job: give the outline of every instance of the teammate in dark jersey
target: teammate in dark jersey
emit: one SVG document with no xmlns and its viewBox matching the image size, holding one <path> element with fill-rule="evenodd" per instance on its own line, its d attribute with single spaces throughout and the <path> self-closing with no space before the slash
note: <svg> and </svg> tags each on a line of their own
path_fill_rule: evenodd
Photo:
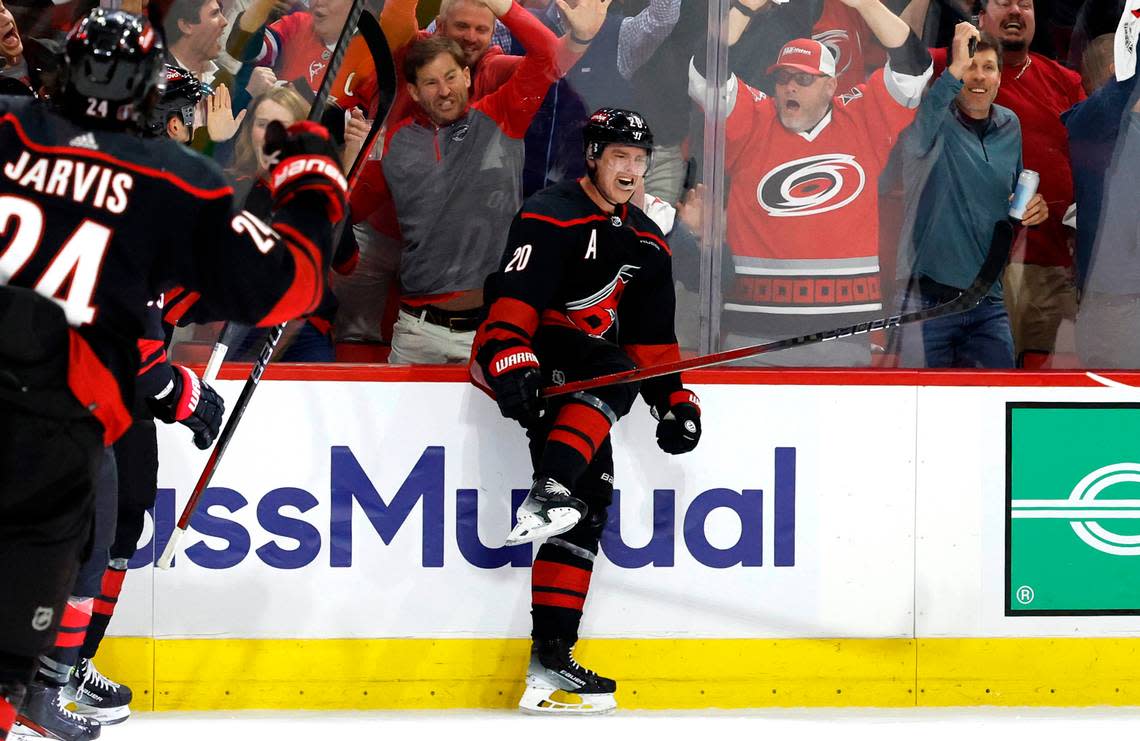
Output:
<svg viewBox="0 0 1140 741">
<path fill-rule="evenodd" d="M 154 504 L 157 488 L 158 454 L 155 420 L 188 426 L 199 449 L 207 449 L 218 434 L 225 404 L 219 395 L 189 369 L 171 364 L 167 355 L 168 333 L 162 320 L 164 301 L 161 296 L 147 303 L 145 334 L 137 340 L 140 362 L 135 388 L 134 423 L 107 454 L 116 475 L 102 478 L 96 489 L 96 534 L 91 553 L 82 566 L 67 603 L 53 650 L 40 657 L 40 669 L 17 719 L 21 726 L 42 728 L 48 733 L 77 741 L 94 737 L 94 728 L 123 722 L 130 716 L 131 689 L 104 676 L 93 661 L 117 603 L 129 562 L 144 526 L 146 510 Z M 210 90 L 182 68 L 166 64 L 163 92 L 140 125 L 144 133 L 189 145 L 193 136 L 195 107 Z M 74 712 L 64 705 L 74 701 Z"/>
<path fill-rule="evenodd" d="M 202 295 L 202 303 L 221 316 L 267 326 L 307 313 L 319 303 L 334 225 L 344 215 L 345 185 L 325 130 L 308 123 L 268 131 L 267 146 L 280 160 L 272 177 L 276 210 L 272 225 L 232 209 L 232 193 L 216 165 L 171 141 L 139 138 L 137 121 L 159 92 L 163 46 L 150 24 L 131 14 L 96 9 L 84 17 L 68 37 L 65 63 L 67 80 L 58 99 L 59 111 L 30 98 L 0 98 L 0 217 L 5 241 L 0 244 L 0 440 L 0 638 L 0 739 L 7 735 L 37 660 L 53 639 L 92 523 L 92 482 L 100 453 L 129 427 L 147 301 L 176 283 Z"/>
<path fill-rule="evenodd" d="M 547 406 L 539 396 L 542 387 L 680 359 L 674 331 L 674 291 L 669 248 L 656 223 L 629 202 L 648 169 L 652 148 L 652 134 L 638 113 L 603 108 L 592 115 L 584 132 L 588 177 L 547 188 L 528 199 L 514 219 L 499 271 L 486 280 L 489 313 L 476 334 L 471 371 L 476 384 L 493 393 L 504 416 L 519 421 L 527 431 L 535 477 L 507 544 L 548 538 L 539 549 L 532 571 L 533 644 L 526 691 L 519 705 L 525 710 L 545 712 L 604 712 L 614 708 L 615 682 L 581 667 L 571 656 L 613 488 L 613 460 L 609 429 L 632 408 L 639 384 L 616 385 L 557 397 Z M 693 450 L 701 434 L 699 401 L 676 374 L 645 381 L 639 390 L 658 420 L 657 437 L 660 447 L 671 455 Z M 559 689 L 583 696 L 578 705 L 553 701 L 550 696 Z"/>
</svg>

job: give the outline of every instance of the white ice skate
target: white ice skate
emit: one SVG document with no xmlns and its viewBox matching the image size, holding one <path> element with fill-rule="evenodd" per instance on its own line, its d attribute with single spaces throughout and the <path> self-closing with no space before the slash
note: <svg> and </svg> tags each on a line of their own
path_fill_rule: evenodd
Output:
<svg viewBox="0 0 1140 741">
<path fill-rule="evenodd" d="M 558 639 L 546 641 L 534 641 L 527 679 L 527 687 L 519 703 L 520 710 L 532 714 L 603 714 L 612 712 L 617 708 L 614 696 L 617 682 L 582 667 L 573 659 L 573 645 Z"/>
<path fill-rule="evenodd" d="M 534 482 L 526 498 L 516 513 L 517 524 L 505 541 L 505 545 L 510 546 L 547 538 L 563 533 L 571 529 L 585 516 L 587 509 L 586 504 L 573 496 L 567 488 L 549 476 L 540 476 Z"/>
</svg>

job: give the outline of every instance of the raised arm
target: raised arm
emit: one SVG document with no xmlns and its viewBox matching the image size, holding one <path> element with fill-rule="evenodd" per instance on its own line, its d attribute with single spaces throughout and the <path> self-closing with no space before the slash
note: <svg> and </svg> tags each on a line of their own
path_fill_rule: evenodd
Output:
<svg viewBox="0 0 1140 741">
<path fill-rule="evenodd" d="M 397 51 L 414 39 L 419 29 L 416 15 L 418 0 L 387 0 L 380 14 L 379 19 L 381 27 L 392 51 Z"/>
<path fill-rule="evenodd" d="M 574 7 L 564 0 L 556 0 L 564 23 L 568 30 L 566 34 L 559 38 L 555 50 L 555 57 L 560 76 L 566 74 L 582 56 L 604 23 L 611 0 L 578 0 Z"/>
<path fill-rule="evenodd" d="M 908 152 L 920 157 L 928 153 L 934 145 L 938 133 L 949 119 L 951 112 L 949 106 L 963 86 L 962 80 L 972 60 L 968 52 L 968 40 L 979 36 L 977 29 L 969 23 L 963 22 L 956 25 L 953 43 L 953 62 L 935 82 L 920 104 L 915 120 L 907 132 L 904 141 Z"/>
<path fill-rule="evenodd" d="M 912 32 L 911 28 L 903 19 L 896 15 L 879 0 L 841 0 L 844 4 L 857 10 L 881 44 L 888 49 L 893 49 L 902 47 Z M 915 34 L 916 38 L 921 35 Z"/>
<path fill-rule="evenodd" d="M 650 0 L 649 5 L 635 16 L 623 19 L 619 33 L 617 62 L 619 72 L 627 81 L 650 58 L 669 34 L 679 19 L 680 11 L 680 0 Z"/>
<path fill-rule="evenodd" d="M 497 9 L 505 5 L 508 11 L 499 17 L 527 51 L 523 61 L 515 68 L 507 82 L 495 91 L 475 102 L 474 107 L 481 109 L 496 120 L 504 133 L 513 138 L 522 138 L 546 95 L 549 85 L 558 79 L 560 73 L 555 62 L 557 39 L 539 20 L 511 0 L 483 0 L 498 16 Z"/>
</svg>

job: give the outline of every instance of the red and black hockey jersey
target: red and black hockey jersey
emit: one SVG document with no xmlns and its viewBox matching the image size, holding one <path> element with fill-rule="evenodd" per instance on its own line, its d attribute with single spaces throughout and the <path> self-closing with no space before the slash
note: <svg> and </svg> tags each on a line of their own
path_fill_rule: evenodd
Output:
<svg viewBox="0 0 1140 741">
<path fill-rule="evenodd" d="M 476 334 L 473 357 L 486 341 L 522 339 L 527 345 L 545 327 L 563 327 L 610 340 L 620 345 L 640 367 L 676 360 L 680 357 L 674 330 L 675 301 L 670 251 L 659 227 L 637 206 L 618 206 L 613 214 L 602 211 L 587 195 L 578 181 L 567 181 L 542 190 L 527 199 L 513 221 L 499 270 L 488 278 L 484 292 L 490 313 Z M 651 405 L 666 406 L 669 394 L 682 388 L 679 373 L 644 382 L 641 393 Z"/>
<path fill-rule="evenodd" d="M 30 288 L 63 306 L 70 326 L 69 387 L 103 424 L 108 445 L 127 428 L 140 358 L 137 340 L 144 335 L 149 302 L 176 283 L 198 293 L 221 314 L 240 321 L 268 326 L 312 311 L 319 303 L 332 230 L 324 211 L 298 197 L 277 213 L 271 227 L 248 213 L 234 211 L 232 192 L 215 164 L 179 144 L 163 139 L 145 139 L 126 133 L 85 129 L 33 99 L 1 98 L 0 107 L 0 282 Z"/>
</svg>

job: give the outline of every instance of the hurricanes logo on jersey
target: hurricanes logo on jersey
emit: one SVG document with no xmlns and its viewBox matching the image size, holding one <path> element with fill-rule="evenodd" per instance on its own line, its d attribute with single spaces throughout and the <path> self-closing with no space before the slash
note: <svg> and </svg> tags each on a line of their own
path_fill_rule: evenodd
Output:
<svg viewBox="0 0 1140 741">
<path fill-rule="evenodd" d="M 604 287 L 590 296 L 566 304 L 566 315 L 574 325 L 592 336 L 599 337 L 603 335 L 611 328 L 617 317 L 617 309 L 625 286 L 639 267 L 634 265 L 623 264 L 612 280 Z"/>
<path fill-rule="evenodd" d="M 838 209 L 850 203 L 862 193 L 866 183 L 866 173 L 852 155 L 832 153 L 811 156 L 787 162 L 769 171 L 760 181 L 756 194 L 758 203 L 770 215 L 776 217 L 808 216 Z"/>
</svg>

